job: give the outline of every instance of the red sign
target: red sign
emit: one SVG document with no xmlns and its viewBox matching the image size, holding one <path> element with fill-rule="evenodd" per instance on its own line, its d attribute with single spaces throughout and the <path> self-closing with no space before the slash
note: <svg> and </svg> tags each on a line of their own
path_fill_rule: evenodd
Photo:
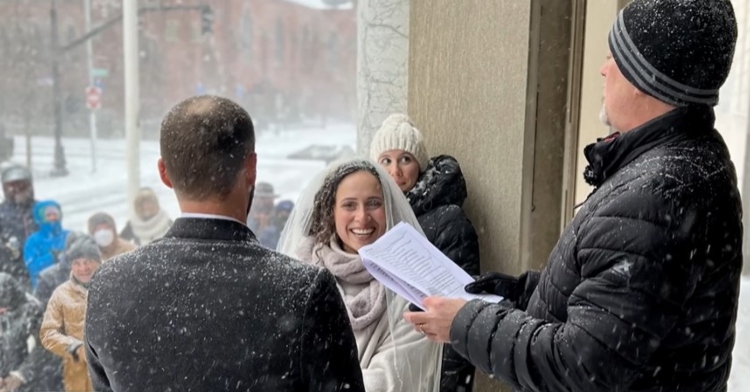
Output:
<svg viewBox="0 0 750 392">
<path fill-rule="evenodd" d="M 101 106 L 101 96 L 102 92 L 100 88 L 95 86 L 91 87 L 87 87 L 85 93 L 86 91 L 86 104 L 88 108 L 92 110 L 99 109 Z"/>
</svg>

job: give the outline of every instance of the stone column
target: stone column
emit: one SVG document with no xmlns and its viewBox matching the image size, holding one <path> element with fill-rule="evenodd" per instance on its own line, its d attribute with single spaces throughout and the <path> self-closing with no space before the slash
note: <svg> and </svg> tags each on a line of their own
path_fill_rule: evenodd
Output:
<svg viewBox="0 0 750 392">
<path fill-rule="evenodd" d="M 358 152 L 368 154 L 370 141 L 384 119 L 393 112 L 407 112 L 409 25 L 409 0 L 359 0 L 357 5 L 358 31 L 357 64 L 358 133 L 357 148 Z"/>
</svg>

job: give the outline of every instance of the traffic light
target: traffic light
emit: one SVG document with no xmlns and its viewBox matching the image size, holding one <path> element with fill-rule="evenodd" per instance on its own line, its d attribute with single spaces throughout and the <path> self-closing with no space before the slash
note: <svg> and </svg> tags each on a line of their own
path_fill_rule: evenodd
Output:
<svg viewBox="0 0 750 392">
<path fill-rule="evenodd" d="M 213 12 L 210 6 L 204 6 L 201 11 L 201 31 L 203 35 L 212 34 L 213 32 L 213 21 L 214 17 Z"/>
</svg>

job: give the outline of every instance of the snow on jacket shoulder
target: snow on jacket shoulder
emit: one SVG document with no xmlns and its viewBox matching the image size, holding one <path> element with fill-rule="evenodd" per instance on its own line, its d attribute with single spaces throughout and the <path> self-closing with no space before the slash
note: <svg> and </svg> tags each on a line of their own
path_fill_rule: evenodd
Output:
<svg viewBox="0 0 750 392">
<path fill-rule="evenodd" d="M 472 224 L 464 212 L 462 206 L 467 196 L 466 184 L 458 162 L 452 157 L 445 155 L 441 155 L 430 160 L 428 167 L 420 177 L 417 183 L 406 195 L 425 234 L 426 238 L 450 259 L 471 275 L 479 275 L 479 250 L 478 237 Z"/>
<path fill-rule="evenodd" d="M 471 301 L 459 313 L 450 330 L 454 347 L 477 366 L 522 391 L 662 391 L 671 390 L 708 392 L 725 390 L 730 369 L 742 258 L 741 206 L 734 168 L 722 138 L 713 128 L 713 112 L 709 109 L 678 109 L 639 128 L 588 147 L 585 154 L 591 163 L 585 176 L 598 187 L 565 230 L 552 253 L 526 311 L 514 310 L 504 303 L 493 304 Z"/>
</svg>

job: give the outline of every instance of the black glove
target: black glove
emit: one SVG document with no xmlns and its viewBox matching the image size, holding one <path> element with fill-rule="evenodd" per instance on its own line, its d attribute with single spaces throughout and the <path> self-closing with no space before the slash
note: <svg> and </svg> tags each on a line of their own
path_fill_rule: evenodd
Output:
<svg viewBox="0 0 750 392">
<path fill-rule="evenodd" d="M 465 292 L 473 294 L 480 294 L 485 293 L 498 295 L 514 302 L 517 298 L 518 278 L 498 272 L 491 272 L 480 276 L 475 282 L 469 283 L 465 288 Z"/>
<path fill-rule="evenodd" d="M 521 275 L 517 278 L 503 273 L 493 272 L 485 274 L 475 281 L 469 284 L 465 288 L 465 292 L 473 294 L 480 294 L 485 293 L 499 295 L 512 302 L 521 309 L 525 309 L 526 305 L 538 282 L 539 274 L 534 271 L 529 271 Z"/>
</svg>

